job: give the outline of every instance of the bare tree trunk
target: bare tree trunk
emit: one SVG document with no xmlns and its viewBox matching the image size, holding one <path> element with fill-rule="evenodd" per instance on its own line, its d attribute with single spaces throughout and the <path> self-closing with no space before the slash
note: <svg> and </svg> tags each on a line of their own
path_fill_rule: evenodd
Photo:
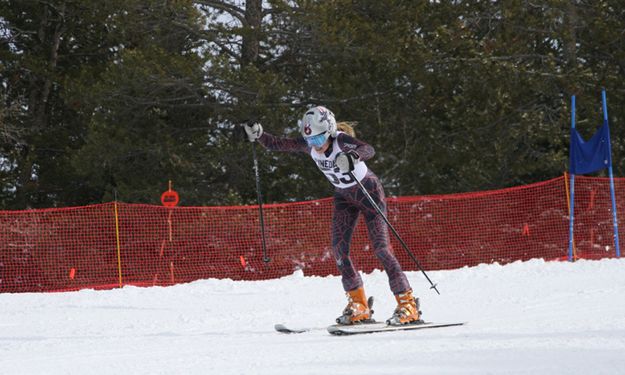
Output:
<svg viewBox="0 0 625 375">
<path fill-rule="evenodd" d="M 565 14 L 565 25 L 563 45 L 564 58 L 568 69 L 574 69 L 577 65 L 577 39 L 576 30 L 578 22 L 577 7 L 577 0 L 570 0 L 566 5 L 564 10 Z"/>
<path fill-rule="evenodd" d="M 54 30 L 49 40 L 50 44 L 49 57 L 47 70 L 38 103 L 36 107 L 35 120 L 37 127 L 42 128 L 46 126 L 47 122 L 47 116 L 48 104 L 53 83 L 52 75 L 56 69 L 58 62 L 58 55 L 61 39 L 63 27 L 63 21 L 65 10 L 65 4 L 62 4 L 60 9 L 55 9 L 58 14 L 58 19 L 48 19 L 52 10 L 46 5 L 43 11 L 47 13 L 43 18 L 40 30 L 40 39 L 43 43 L 47 39 L 46 32 L 47 24 L 54 22 Z"/>
<path fill-rule="evenodd" d="M 59 49 L 64 29 L 65 3 L 61 4 L 58 8 L 42 2 L 43 12 L 37 35 L 41 48 L 48 57 L 46 70 L 31 77 L 30 82 L 29 109 L 33 125 L 27 131 L 34 136 L 48 126 L 49 103 L 54 83 L 54 73 L 58 65 Z M 34 147 L 27 136 L 24 143 L 19 146 L 20 154 L 18 185 L 18 190 L 16 201 L 21 207 L 27 207 L 34 202 L 38 193 L 38 185 L 34 160 L 36 159 Z"/>
<path fill-rule="evenodd" d="M 247 0 L 245 7 L 245 19 L 247 23 L 246 28 L 248 29 L 244 32 L 242 40 L 241 65 L 244 66 L 252 64 L 253 65 L 258 62 L 261 25 L 262 21 L 262 0 Z"/>
</svg>

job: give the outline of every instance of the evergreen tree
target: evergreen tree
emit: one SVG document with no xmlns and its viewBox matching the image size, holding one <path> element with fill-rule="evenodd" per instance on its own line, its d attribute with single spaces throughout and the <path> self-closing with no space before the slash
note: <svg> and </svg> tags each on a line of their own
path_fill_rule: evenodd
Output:
<svg viewBox="0 0 625 375">
<path fill-rule="evenodd" d="M 250 146 L 240 131 L 240 124 L 257 120 L 272 134 L 298 137 L 297 121 L 309 105 L 327 105 L 340 120 L 357 121 L 356 134 L 378 150 L 369 163 L 392 195 L 433 194 L 490 189 L 535 182 L 561 175 L 567 168 L 571 94 L 578 95 L 579 130 L 589 137 L 601 122 L 600 90 L 607 88 L 616 174 L 625 167 L 622 78 L 625 72 L 625 43 L 621 35 L 625 21 L 625 6 L 616 0 L 447 2 L 398 1 L 230 0 L 139 1 L 0 0 L 0 205 L 4 208 L 17 208 L 77 205 L 119 199 L 130 202 L 156 203 L 170 179 L 186 205 L 254 203 L 256 197 Z M 306 156 L 259 151 L 263 188 L 267 202 L 328 197 L 333 190 Z"/>
<path fill-rule="evenodd" d="M 203 86 L 203 60 L 197 52 L 203 41 L 192 31 L 198 29 L 202 19 L 188 1 L 171 3 L 138 1 L 134 4 L 126 4 L 126 11 L 119 13 L 119 27 L 123 37 L 119 42 L 125 44 L 96 79 L 90 82 L 88 77 L 94 77 L 92 70 L 84 69 L 76 85 L 72 86 L 70 95 L 74 98 L 84 98 L 83 115 L 89 125 L 84 144 L 74 155 L 72 164 L 88 184 L 90 190 L 99 195 L 96 200 L 113 200 L 115 192 L 122 201 L 158 203 L 160 194 L 167 186 L 168 180 L 172 180 L 184 204 L 208 203 L 215 200 L 214 189 L 208 186 L 220 178 L 211 166 L 215 149 L 210 134 L 210 117 L 215 107 Z"/>
</svg>

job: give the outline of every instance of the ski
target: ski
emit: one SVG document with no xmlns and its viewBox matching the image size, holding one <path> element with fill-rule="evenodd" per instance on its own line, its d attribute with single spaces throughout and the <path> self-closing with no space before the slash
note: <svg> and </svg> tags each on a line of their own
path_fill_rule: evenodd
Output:
<svg viewBox="0 0 625 375">
<path fill-rule="evenodd" d="M 330 334 L 339 336 L 342 335 L 348 335 L 365 334 L 383 332 L 403 331 L 425 329 L 441 328 L 445 327 L 460 326 L 466 324 L 466 322 L 442 323 L 425 322 L 418 324 L 396 325 L 388 325 L 384 323 L 380 323 L 360 325 L 333 325 L 328 327 L 327 329 Z"/>
<path fill-rule="evenodd" d="M 384 332 L 402 331 L 439 328 L 465 325 L 467 322 L 438 323 L 430 322 L 426 322 L 418 324 L 398 325 L 389 325 L 384 322 L 375 322 L 371 323 L 348 325 L 335 324 L 325 327 L 330 334 L 339 336 L 342 335 L 351 335 Z M 324 329 L 317 327 L 298 327 L 296 328 L 287 326 L 284 324 L 275 324 L 274 329 L 278 332 L 285 334 L 297 334 Z"/>
<path fill-rule="evenodd" d="M 353 327 L 339 324 L 335 324 L 330 326 L 316 327 L 291 327 L 284 324 L 274 324 L 274 329 L 278 332 L 286 334 L 295 334 L 308 332 L 315 331 L 327 330 L 331 327 Z M 385 323 L 372 321 L 368 323 L 362 323 L 353 326 L 364 327 L 371 327 L 373 328 L 378 327 L 381 325 L 386 325 Z"/>
<path fill-rule="evenodd" d="M 327 327 L 316 328 L 311 327 L 303 328 L 293 328 L 289 327 L 284 324 L 275 324 L 274 329 L 278 332 L 286 334 L 295 334 L 313 331 L 326 329 Z M 371 309 L 373 305 L 374 301 L 374 296 L 369 296 L 367 303 L 371 310 L 371 314 L 373 314 L 373 310 Z M 375 324 L 381 324 L 372 319 L 368 319 L 366 323 L 362 323 L 358 324 L 359 326 Z M 339 322 L 341 318 L 340 316 L 336 321 Z M 336 326 L 341 326 L 341 324 L 336 324 Z"/>
<path fill-rule="evenodd" d="M 275 330 L 281 333 L 290 334 L 302 333 L 307 332 L 311 330 L 311 328 L 290 328 L 283 324 L 275 324 L 274 326 Z"/>
</svg>

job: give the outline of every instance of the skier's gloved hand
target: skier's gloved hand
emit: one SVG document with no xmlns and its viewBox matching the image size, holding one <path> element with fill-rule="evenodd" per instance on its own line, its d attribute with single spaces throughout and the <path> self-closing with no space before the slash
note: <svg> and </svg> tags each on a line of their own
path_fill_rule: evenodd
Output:
<svg viewBox="0 0 625 375">
<path fill-rule="evenodd" d="M 360 160 L 358 155 L 355 151 L 350 151 L 338 153 L 335 159 L 335 165 L 341 173 L 346 173 L 350 172 L 354 170 L 354 165 Z"/>
<path fill-rule="evenodd" d="M 244 125 L 245 131 L 250 142 L 255 142 L 257 139 L 261 137 L 263 133 L 263 129 L 261 125 L 259 123 L 255 123 L 251 125 L 246 124 Z"/>
</svg>

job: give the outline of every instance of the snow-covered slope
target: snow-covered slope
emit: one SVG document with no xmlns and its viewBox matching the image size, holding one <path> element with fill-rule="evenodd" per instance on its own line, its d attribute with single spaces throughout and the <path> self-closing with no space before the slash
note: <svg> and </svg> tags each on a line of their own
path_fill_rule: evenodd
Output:
<svg viewBox="0 0 625 375">
<path fill-rule="evenodd" d="M 346 303 L 338 277 L 304 277 L 299 273 L 277 280 L 246 282 L 226 280 L 207 280 L 165 288 L 125 288 L 121 290 L 44 294 L 0 294 L 0 374 L 400 374 L 625 374 L 625 260 L 606 259 L 573 263 L 533 261 L 506 265 L 490 265 L 429 273 L 441 292 L 440 296 L 430 289 L 420 272 L 409 273 L 410 282 L 420 296 L 424 319 L 437 322 L 468 321 L 466 326 L 432 330 L 340 337 L 331 336 L 322 328 L 333 322 Z M 394 303 L 383 271 L 364 276 L 367 293 L 376 297 L 375 316 L 381 321 L 392 314 Z M 284 335 L 273 331 L 274 323 L 321 328 L 304 334 Z"/>
</svg>

